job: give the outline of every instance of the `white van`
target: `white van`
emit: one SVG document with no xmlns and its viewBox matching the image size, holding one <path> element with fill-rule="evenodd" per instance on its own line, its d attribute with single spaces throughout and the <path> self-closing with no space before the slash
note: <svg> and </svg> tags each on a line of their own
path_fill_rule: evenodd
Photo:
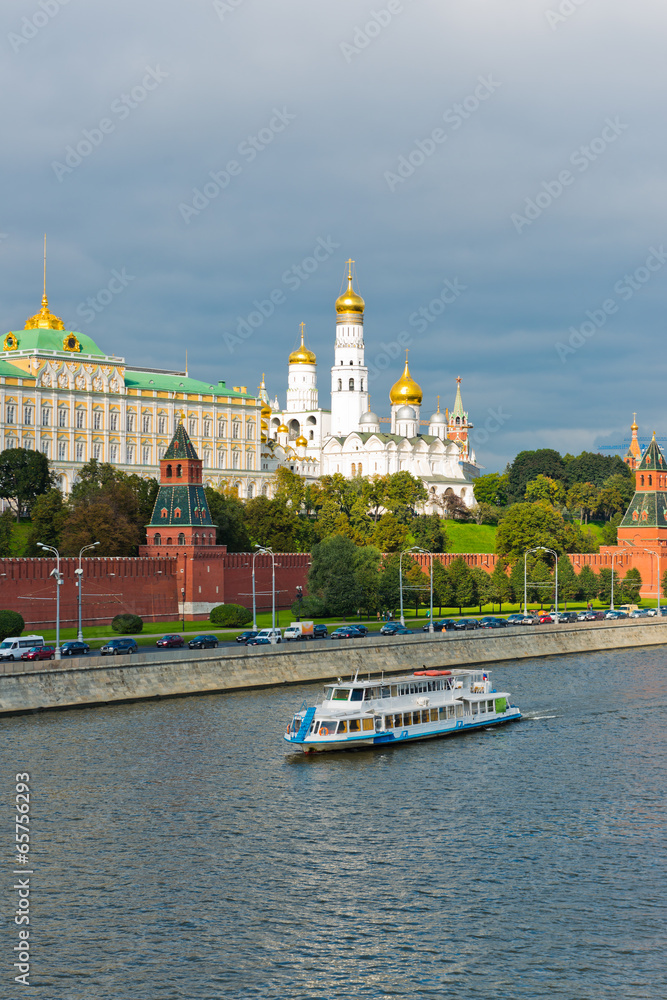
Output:
<svg viewBox="0 0 667 1000">
<path fill-rule="evenodd" d="M 30 635 L 19 637 L 8 637 L 0 643 L 0 659 L 11 660 L 20 659 L 22 653 L 27 649 L 38 646 L 44 646 L 45 644 L 43 636 L 37 635 Z"/>
<path fill-rule="evenodd" d="M 305 621 L 303 622 L 292 622 L 289 627 L 285 629 L 283 638 L 285 642 L 290 641 L 297 641 L 303 639 L 308 639 L 313 640 L 314 636 L 313 628 L 315 624 L 311 621 Z"/>
<path fill-rule="evenodd" d="M 282 631 L 278 628 L 274 629 L 270 628 L 266 628 L 259 631 L 257 638 L 267 638 L 272 643 L 278 643 L 282 642 Z"/>
</svg>

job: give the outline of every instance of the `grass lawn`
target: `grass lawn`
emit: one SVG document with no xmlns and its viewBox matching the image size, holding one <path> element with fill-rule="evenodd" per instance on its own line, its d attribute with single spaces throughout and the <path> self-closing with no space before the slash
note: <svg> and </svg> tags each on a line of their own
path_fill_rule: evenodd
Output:
<svg viewBox="0 0 667 1000">
<path fill-rule="evenodd" d="M 443 520 L 443 526 L 449 541 L 446 551 L 456 553 L 493 553 L 495 549 L 496 526 L 490 525 L 481 525 L 458 522 L 451 520 Z"/>
</svg>

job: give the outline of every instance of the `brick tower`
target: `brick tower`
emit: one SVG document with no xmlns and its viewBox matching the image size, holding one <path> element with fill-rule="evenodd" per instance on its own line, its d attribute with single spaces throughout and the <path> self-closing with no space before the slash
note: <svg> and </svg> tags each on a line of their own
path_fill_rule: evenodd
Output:
<svg viewBox="0 0 667 1000">
<path fill-rule="evenodd" d="M 160 484 L 152 516 L 147 528 L 147 544 L 140 547 L 140 555 L 177 558 L 180 613 L 189 620 L 207 618 L 211 608 L 224 601 L 224 561 L 227 546 L 215 545 L 216 527 L 212 521 L 202 481 L 202 464 L 183 426 L 180 422 L 166 452 L 160 463 Z"/>
</svg>

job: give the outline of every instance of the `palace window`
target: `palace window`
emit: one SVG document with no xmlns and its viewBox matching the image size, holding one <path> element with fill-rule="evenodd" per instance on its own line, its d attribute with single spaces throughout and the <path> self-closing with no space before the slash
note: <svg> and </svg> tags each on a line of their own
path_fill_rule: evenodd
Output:
<svg viewBox="0 0 667 1000">
<path fill-rule="evenodd" d="M 185 534 L 181 532 L 178 536 L 178 545 L 184 545 L 186 544 L 185 539 Z"/>
<path fill-rule="evenodd" d="M 102 411 L 94 411 L 93 416 L 93 429 L 98 430 L 102 428 Z"/>
<path fill-rule="evenodd" d="M 252 440 L 254 439 L 255 435 L 255 426 L 254 422 L 250 421 L 247 425 L 246 430 L 246 438 Z"/>
<path fill-rule="evenodd" d="M 203 421 L 203 433 L 205 437 L 211 437 L 211 421 L 207 419 Z"/>
<path fill-rule="evenodd" d="M 29 439 L 24 439 L 23 444 L 23 448 L 26 450 L 32 450 L 33 448 L 33 442 Z"/>
<path fill-rule="evenodd" d="M 218 469 L 222 469 L 226 467 L 226 454 L 224 450 L 220 450 L 218 453 Z"/>
<path fill-rule="evenodd" d="M 196 419 L 192 418 L 189 421 L 189 429 L 188 434 L 192 437 L 196 435 Z"/>
<path fill-rule="evenodd" d="M 142 417 L 142 433 L 150 433 L 151 427 L 151 418 L 149 414 L 144 414 Z"/>
<path fill-rule="evenodd" d="M 232 424 L 232 435 L 233 439 L 240 439 L 241 435 L 241 425 L 239 421 L 235 420 Z"/>
<path fill-rule="evenodd" d="M 224 438 L 227 434 L 227 424 L 225 420 L 218 420 L 218 436 Z"/>
<path fill-rule="evenodd" d="M 75 451 L 76 457 L 76 461 L 80 462 L 85 460 L 85 446 L 83 442 L 77 442 Z"/>
<path fill-rule="evenodd" d="M 41 420 L 42 426 L 46 427 L 50 426 L 50 407 L 42 407 L 41 416 Z"/>
<path fill-rule="evenodd" d="M 110 414 L 110 431 L 118 431 L 118 413 L 112 411 Z"/>
<path fill-rule="evenodd" d="M 67 461 L 67 442 L 63 441 L 58 441 L 58 459 L 61 461 Z"/>
<path fill-rule="evenodd" d="M 232 468 L 237 470 L 240 466 L 240 457 L 238 451 L 233 451 L 232 456 Z"/>
<path fill-rule="evenodd" d="M 31 426 L 33 423 L 33 410 L 32 406 L 25 406 L 24 409 L 24 424 L 27 426 Z"/>
<path fill-rule="evenodd" d="M 97 443 L 93 445 L 93 458 L 98 461 L 101 460 L 102 454 L 102 448 L 101 444 Z"/>
<path fill-rule="evenodd" d="M 203 463 L 206 468 L 211 468 L 211 451 L 206 448 L 203 452 Z"/>
<path fill-rule="evenodd" d="M 166 425 L 167 421 L 165 416 L 159 416 L 157 421 L 158 425 L 158 434 L 166 434 Z"/>
<path fill-rule="evenodd" d="M 6 424 L 14 424 L 15 420 L 15 406 L 10 404 L 6 408 Z"/>
<path fill-rule="evenodd" d="M 126 430 L 129 432 L 134 432 L 135 428 L 135 414 L 129 412 L 126 417 Z"/>
<path fill-rule="evenodd" d="M 128 445 L 126 452 L 127 457 L 126 458 L 127 464 L 133 464 L 135 457 L 135 450 L 134 445 Z"/>
<path fill-rule="evenodd" d="M 247 497 L 248 499 L 252 499 L 254 495 L 254 487 L 253 483 L 249 483 L 247 489 Z"/>
<path fill-rule="evenodd" d="M 44 456 L 48 459 L 50 458 L 50 442 L 44 440 L 41 444 L 41 451 Z"/>
<path fill-rule="evenodd" d="M 338 391 L 342 391 L 342 380 L 340 379 L 338 379 Z"/>
<path fill-rule="evenodd" d="M 349 391 L 354 391 L 354 379 L 352 378 L 350 379 L 349 380 Z"/>
<path fill-rule="evenodd" d="M 85 427 L 85 411 L 81 409 L 77 409 L 76 414 L 76 428 L 81 429 Z"/>
<path fill-rule="evenodd" d="M 109 453 L 110 455 L 110 461 L 113 465 L 117 462 L 118 456 L 118 446 L 115 444 L 111 444 Z"/>
<path fill-rule="evenodd" d="M 150 446 L 142 446 L 142 465 L 149 465 L 151 460 L 151 451 Z"/>
<path fill-rule="evenodd" d="M 68 410 L 65 408 L 59 408 L 58 415 L 58 425 L 61 427 L 66 427 L 68 423 Z"/>
</svg>

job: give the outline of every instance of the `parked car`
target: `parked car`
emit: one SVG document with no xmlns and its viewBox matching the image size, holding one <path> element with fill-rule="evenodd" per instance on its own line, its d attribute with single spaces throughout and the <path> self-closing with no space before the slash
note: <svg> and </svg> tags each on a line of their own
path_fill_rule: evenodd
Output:
<svg viewBox="0 0 667 1000">
<path fill-rule="evenodd" d="M 644 618 L 649 617 L 650 613 L 648 609 L 637 609 L 630 612 L 629 617 L 634 619 L 635 618 Z M 656 609 L 651 609 L 652 612 Z"/>
<path fill-rule="evenodd" d="M 391 632 L 385 634 L 394 635 L 409 635 L 413 634 L 413 631 L 404 626 L 399 624 Z"/>
<path fill-rule="evenodd" d="M 257 638 L 266 638 L 269 642 L 282 643 L 282 631 L 278 628 L 265 628 L 258 632 Z"/>
<path fill-rule="evenodd" d="M 338 628 L 331 633 L 330 638 L 333 639 L 360 638 L 364 636 L 359 630 L 354 627 L 348 626 L 344 626 Z"/>
<path fill-rule="evenodd" d="M 380 635 L 393 635 L 397 629 L 401 627 L 400 622 L 388 622 L 383 625 L 380 630 Z"/>
<path fill-rule="evenodd" d="M 131 638 L 119 638 L 110 640 L 100 648 L 100 655 L 113 655 L 130 654 L 138 651 L 138 646 L 135 640 Z"/>
<path fill-rule="evenodd" d="M 55 647 L 51 646 L 34 646 L 21 653 L 21 660 L 43 660 L 47 659 L 52 660 L 55 658 Z"/>
<path fill-rule="evenodd" d="M 525 616 L 521 613 L 515 613 L 507 616 L 507 621 L 508 625 L 513 625 L 520 624 Z"/>
<path fill-rule="evenodd" d="M 499 618 L 492 616 L 487 616 L 479 620 L 479 628 L 498 628 L 507 627 L 508 623 L 505 619 Z"/>
<path fill-rule="evenodd" d="M 650 617 L 658 616 L 659 612 L 660 611 L 656 608 L 650 608 L 648 609 L 644 609 L 645 611 L 646 610 L 646 614 L 649 618 Z M 643 609 L 639 609 L 639 610 L 643 610 Z M 662 611 L 662 609 L 659 610 Z"/>
<path fill-rule="evenodd" d="M 562 612 L 558 614 L 558 622 L 562 624 L 563 623 L 576 623 L 578 620 L 578 615 L 574 612 Z"/>
<path fill-rule="evenodd" d="M 547 613 L 539 616 L 538 621 L 539 624 L 552 624 L 556 622 L 557 618 L 555 614 Z"/>
<path fill-rule="evenodd" d="M 218 636 L 211 634 L 203 634 L 193 637 L 188 643 L 188 648 L 192 649 L 213 648 L 217 648 L 219 644 Z"/>
<path fill-rule="evenodd" d="M 178 648 L 184 646 L 184 640 L 182 636 L 175 634 L 167 634 L 156 641 L 156 646 L 162 648 Z"/>
<path fill-rule="evenodd" d="M 539 623 L 539 618 L 531 613 L 523 615 L 518 621 L 514 623 L 522 626 L 529 625 L 535 625 Z"/>
<path fill-rule="evenodd" d="M 237 635 L 235 641 L 239 643 L 247 644 L 250 640 L 255 638 L 258 634 L 260 630 L 246 630 Z"/>
<path fill-rule="evenodd" d="M 324 624 L 315 624 L 313 628 L 313 634 L 314 638 L 324 638 L 328 636 L 328 627 Z"/>
<path fill-rule="evenodd" d="M 86 642 L 75 640 L 65 641 L 61 646 L 61 656 L 71 656 L 84 655 L 90 652 L 90 647 Z"/>
<path fill-rule="evenodd" d="M 366 626 L 359 624 L 351 624 L 350 627 L 355 629 L 363 636 L 368 635 L 368 629 Z"/>
<path fill-rule="evenodd" d="M 270 645 L 272 644 L 269 638 L 264 635 L 258 634 L 248 640 L 246 644 L 247 646 Z"/>
<path fill-rule="evenodd" d="M 610 620 L 619 620 L 628 617 L 628 613 L 620 610 L 607 610 L 604 615 L 605 619 Z"/>
<path fill-rule="evenodd" d="M 433 622 L 434 631 L 438 632 L 446 629 L 449 624 L 454 622 L 455 620 L 450 618 L 446 618 Z M 421 627 L 424 632 L 429 632 L 429 623 Z"/>
<path fill-rule="evenodd" d="M 475 630 L 480 628 L 479 620 L 472 618 L 461 618 L 453 623 L 454 630 Z"/>
</svg>

